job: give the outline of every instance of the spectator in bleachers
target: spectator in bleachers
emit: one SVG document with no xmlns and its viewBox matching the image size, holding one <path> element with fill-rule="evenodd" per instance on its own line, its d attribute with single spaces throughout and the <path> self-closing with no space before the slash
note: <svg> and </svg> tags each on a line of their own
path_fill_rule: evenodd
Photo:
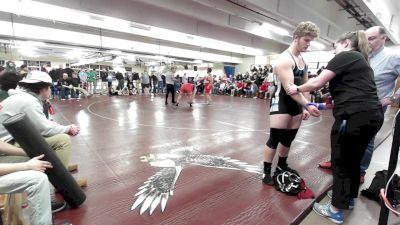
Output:
<svg viewBox="0 0 400 225">
<path fill-rule="evenodd" d="M 20 69 L 19 74 L 22 78 L 25 78 L 27 76 L 28 72 L 27 66 L 28 65 L 25 64 L 21 65 Z"/>
<path fill-rule="evenodd" d="M 267 98 L 268 90 L 268 82 L 264 81 L 260 86 L 259 88 L 258 97 L 262 99 Z"/>
<path fill-rule="evenodd" d="M 133 95 L 135 93 L 134 90 L 134 85 L 133 74 L 130 72 L 128 72 L 126 77 L 127 83 L 127 87 L 129 91 L 129 95 Z"/>
<path fill-rule="evenodd" d="M 148 90 L 149 90 L 150 86 L 150 78 L 147 72 L 148 71 L 144 71 L 141 75 L 140 78 L 142 93 L 143 94 L 145 93 L 145 89 Z"/>
<path fill-rule="evenodd" d="M 117 74 L 116 72 L 115 77 L 118 82 L 117 90 L 122 90 L 124 87 L 124 78 L 123 74 L 119 71 L 117 71 Z"/>
<path fill-rule="evenodd" d="M 152 73 L 151 78 L 150 76 L 151 80 L 151 89 L 153 94 L 155 94 L 157 91 L 158 78 L 157 78 L 156 74 Z"/>
<path fill-rule="evenodd" d="M 100 71 L 101 87 L 101 89 L 100 94 L 104 94 L 107 90 L 107 81 L 108 73 L 108 69 L 102 69 L 104 70 Z"/>
<path fill-rule="evenodd" d="M 157 87 L 158 91 L 156 92 L 160 93 L 164 93 L 164 91 L 165 77 L 162 73 L 158 73 L 157 76 L 158 82 Z"/>
<path fill-rule="evenodd" d="M 71 88 L 72 82 L 71 78 L 69 78 L 67 73 L 64 73 L 62 78 L 59 80 L 58 81 L 57 86 L 60 91 L 60 99 L 63 100 L 70 98 L 68 97 L 71 91 Z"/>
<path fill-rule="evenodd" d="M 71 92 L 71 98 L 79 98 L 80 93 L 79 92 L 78 90 L 73 87 L 79 87 L 81 82 L 79 77 L 78 76 L 78 75 L 75 71 L 72 75 L 71 83 L 72 87 Z"/>
<path fill-rule="evenodd" d="M 238 80 L 238 82 L 236 84 L 235 95 L 238 96 L 242 97 L 244 93 L 244 84 L 243 80 Z"/>
<path fill-rule="evenodd" d="M 0 76 L 0 102 L 7 98 L 9 95 L 7 90 L 14 89 L 17 87 L 18 83 L 21 79 L 20 75 L 19 77 L 15 72 L 5 72 L 4 74 Z"/>
</svg>

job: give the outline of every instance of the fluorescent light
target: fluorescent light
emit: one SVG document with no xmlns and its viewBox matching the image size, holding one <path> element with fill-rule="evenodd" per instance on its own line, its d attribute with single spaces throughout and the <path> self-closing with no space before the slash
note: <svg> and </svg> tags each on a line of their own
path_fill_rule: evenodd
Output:
<svg viewBox="0 0 400 225">
<path fill-rule="evenodd" d="M 18 52 L 23 55 L 26 56 L 33 57 L 37 57 L 36 51 L 35 53 L 34 50 L 30 49 L 19 49 L 19 50 Z"/>
<path fill-rule="evenodd" d="M 24 42 L 20 45 L 31 46 L 46 46 L 46 43 L 42 42 L 32 41 L 28 41 Z"/>
<path fill-rule="evenodd" d="M 203 60 L 196 59 L 195 61 L 194 59 L 194 63 L 199 63 L 199 64 L 203 63 Z"/>
<path fill-rule="evenodd" d="M 264 23 L 261 25 L 261 29 L 265 29 L 269 31 L 271 31 L 277 34 L 284 36 L 289 36 L 290 33 L 286 29 L 273 25 L 269 23 Z"/>
<path fill-rule="evenodd" d="M 264 55 L 264 50 L 244 46 L 208 38 L 206 38 L 189 34 L 151 26 L 115 18 L 67 8 L 39 2 L 15 0 L 8 0 L 7 4 L 3 4 L 0 10 L 1 11 L 22 15 L 29 17 L 45 19 L 53 21 L 58 21 L 92 27 L 127 33 L 181 43 L 202 47 L 231 52 L 249 55 Z M 2 29 L 7 31 L 7 33 L 12 35 L 12 26 L 10 25 L 7 27 L 0 26 Z"/>
<path fill-rule="evenodd" d="M 228 55 L 209 53 L 160 45 L 140 42 L 117 38 L 102 36 L 102 45 L 104 48 L 115 49 L 119 49 L 127 51 L 134 51 L 158 55 L 155 59 L 164 59 L 165 57 L 159 55 L 165 55 L 173 57 L 186 58 L 190 57 L 191 58 L 217 62 L 237 63 L 241 63 L 242 59 Z M 16 23 L 14 23 L 14 36 L 17 38 L 26 38 L 40 40 L 45 40 L 48 42 L 57 42 L 73 44 L 77 44 L 83 46 L 100 47 L 100 41 L 98 35 L 84 33 L 57 29 L 53 28 Z M 9 32 L 6 30 L 0 29 L 0 35 L 5 35 Z M 9 26 L 10 22 L 3 23 L 0 20 L 0 25 L 4 24 L 5 26 Z"/>
<path fill-rule="evenodd" d="M 80 50 L 76 49 L 74 50 L 69 52 L 64 56 L 69 59 L 73 59 L 81 57 L 83 54 L 84 53 Z"/>
<path fill-rule="evenodd" d="M 109 53 L 117 55 L 121 55 L 123 53 L 121 51 L 117 50 L 112 50 L 107 52 L 109 52 Z"/>
</svg>

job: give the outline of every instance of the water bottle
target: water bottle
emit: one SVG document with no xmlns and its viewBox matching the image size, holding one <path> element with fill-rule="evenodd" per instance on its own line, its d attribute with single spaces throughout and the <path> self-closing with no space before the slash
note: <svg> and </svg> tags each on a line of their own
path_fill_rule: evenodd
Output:
<svg viewBox="0 0 400 225">
<path fill-rule="evenodd" d="M 29 205 L 27 203 L 23 203 L 22 205 L 21 203 L 21 219 L 22 225 L 29 225 L 30 223 L 30 218 Z"/>
</svg>

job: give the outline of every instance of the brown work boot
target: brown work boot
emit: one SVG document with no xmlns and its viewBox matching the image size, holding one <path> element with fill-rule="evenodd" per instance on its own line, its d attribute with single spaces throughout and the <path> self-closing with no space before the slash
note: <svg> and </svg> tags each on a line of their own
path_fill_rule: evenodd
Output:
<svg viewBox="0 0 400 225">
<path fill-rule="evenodd" d="M 76 171 L 78 169 L 78 165 L 76 164 L 70 164 L 67 166 L 67 170 L 70 172 Z"/>
<path fill-rule="evenodd" d="M 80 187 L 85 187 L 87 186 L 87 182 L 86 178 L 78 177 L 74 177 L 75 180 Z"/>
</svg>

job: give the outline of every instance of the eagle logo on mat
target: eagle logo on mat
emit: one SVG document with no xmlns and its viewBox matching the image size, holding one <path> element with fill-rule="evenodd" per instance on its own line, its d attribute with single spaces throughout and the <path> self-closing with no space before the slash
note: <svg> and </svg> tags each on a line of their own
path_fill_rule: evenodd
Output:
<svg viewBox="0 0 400 225">
<path fill-rule="evenodd" d="M 136 200 L 130 210 L 132 210 L 140 206 L 140 214 L 143 214 L 147 210 L 149 210 L 150 216 L 159 204 L 161 205 L 161 211 L 164 212 L 169 197 L 173 195 L 176 183 L 183 168 L 189 164 L 207 167 L 226 169 L 239 170 L 259 174 L 263 174 L 262 170 L 256 166 L 250 165 L 244 162 L 234 159 L 228 157 L 208 155 L 198 154 L 194 153 L 193 147 L 182 147 L 172 151 L 168 154 L 151 154 L 148 156 L 144 156 L 140 157 L 142 162 L 148 162 L 151 166 L 163 168 L 145 181 L 143 186 L 139 187 L 138 191 L 135 195 Z"/>
</svg>

